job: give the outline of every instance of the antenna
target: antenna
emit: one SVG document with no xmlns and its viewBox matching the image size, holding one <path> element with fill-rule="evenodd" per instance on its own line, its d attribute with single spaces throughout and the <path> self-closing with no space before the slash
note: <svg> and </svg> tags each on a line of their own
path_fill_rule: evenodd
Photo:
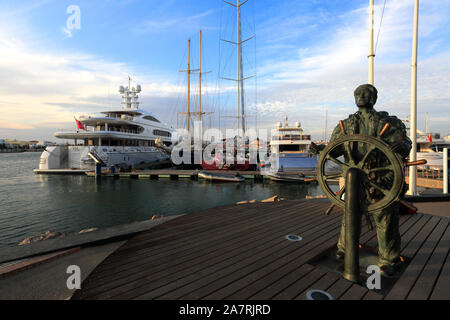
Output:
<svg viewBox="0 0 450 320">
<path fill-rule="evenodd" d="M 130 83 L 132 79 L 129 75 L 128 78 L 128 87 L 125 88 L 122 86 L 119 87 L 119 91 L 122 95 L 122 100 L 121 104 L 122 104 L 124 110 L 129 109 L 139 109 L 139 104 L 138 100 L 139 96 L 136 94 L 141 92 L 141 86 L 137 85 L 136 89 L 131 87 Z"/>
</svg>

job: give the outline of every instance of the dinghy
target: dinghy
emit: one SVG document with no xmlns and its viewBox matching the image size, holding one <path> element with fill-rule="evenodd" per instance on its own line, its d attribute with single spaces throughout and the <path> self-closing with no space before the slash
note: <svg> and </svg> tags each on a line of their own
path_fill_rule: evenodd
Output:
<svg viewBox="0 0 450 320">
<path fill-rule="evenodd" d="M 306 178 L 304 175 L 287 175 L 273 174 L 269 174 L 267 175 L 270 180 L 277 182 L 281 182 L 300 183 L 307 183 L 311 182 L 311 179 Z"/>
<path fill-rule="evenodd" d="M 245 180 L 245 178 L 239 175 L 233 175 L 208 172 L 199 172 L 197 177 L 212 181 L 223 182 L 241 182 Z"/>
</svg>

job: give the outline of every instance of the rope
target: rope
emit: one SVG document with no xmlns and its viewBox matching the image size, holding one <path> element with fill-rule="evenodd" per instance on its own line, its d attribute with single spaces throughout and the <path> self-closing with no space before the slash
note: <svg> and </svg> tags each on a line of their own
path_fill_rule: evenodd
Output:
<svg viewBox="0 0 450 320">
<path fill-rule="evenodd" d="M 376 54 L 376 52 L 378 44 L 379 37 L 381 28 L 384 15 L 386 5 L 386 1 L 388 0 L 385 0 L 384 3 L 381 17 L 380 22 L 380 23 L 377 35 L 375 47 L 374 54 Z"/>
</svg>

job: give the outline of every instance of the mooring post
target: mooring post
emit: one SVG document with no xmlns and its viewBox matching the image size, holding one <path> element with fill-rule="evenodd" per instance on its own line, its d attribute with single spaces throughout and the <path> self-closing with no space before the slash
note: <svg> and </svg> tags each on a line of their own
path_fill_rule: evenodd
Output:
<svg viewBox="0 0 450 320">
<path fill-rule="evenodd" d="M 360 274 L 359 265 L 359 237 L 360 233 L 362 212 L 361 211 L 360 188 L 361 188 L 360 179 L 360 174 L 359 169 L 354 168 L 350 168 L 347 172 L 345 186 L 346 186 L 345 203 L 345 247 L 344 270 L 343 277 L 348 280 L 354 282 L 358 282 Z"/>
<path fill-rule="evenodd" d="M 95 174 L 96 178 L 100 178 L 101 176 L 101 164 L 100 162 L 96 162 L 95 167 Z"/>
<path fill-rule="evenodd" d="M 448 175 L 448 148 L 444 148 L 443 151 L 443 192 L 444 194 L 448 194 L 448 188 L 449 184 Z"/>
</svg>

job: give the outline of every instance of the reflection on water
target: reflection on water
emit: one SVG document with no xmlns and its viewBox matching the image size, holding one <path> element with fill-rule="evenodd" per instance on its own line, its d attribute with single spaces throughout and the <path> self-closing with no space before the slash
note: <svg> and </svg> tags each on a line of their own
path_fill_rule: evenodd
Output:
<svg viewBox="0 0 450 320">
<path fill-rule="evenodd" d="M 145 180 L 104 178 L 98 182 L 93 178 L 82 175 L 78 176 L 64 175 L 35 175 L 32 170 L 38 166 L 40 153 L 21 153 L 19 154 L 0 154 L 0 247 L 16 244 L 25 237 L 50 230 L 62 232 L 73 232 L 92 227 L 99 228 L 149 219 L 154 215 L 171 215 L 194 212 L 199 210 L 238 202 L 244 200 L 261 200 L 277 194 L 286 199 L 303 199 L 307 195 L 323 194 L 317 185 L 283 184 L 270 182 L 256 183 L 249 181 L 242 183 L 215 183 L 184 180 L 175 181 L 167 180 Z"/>
</svg>

